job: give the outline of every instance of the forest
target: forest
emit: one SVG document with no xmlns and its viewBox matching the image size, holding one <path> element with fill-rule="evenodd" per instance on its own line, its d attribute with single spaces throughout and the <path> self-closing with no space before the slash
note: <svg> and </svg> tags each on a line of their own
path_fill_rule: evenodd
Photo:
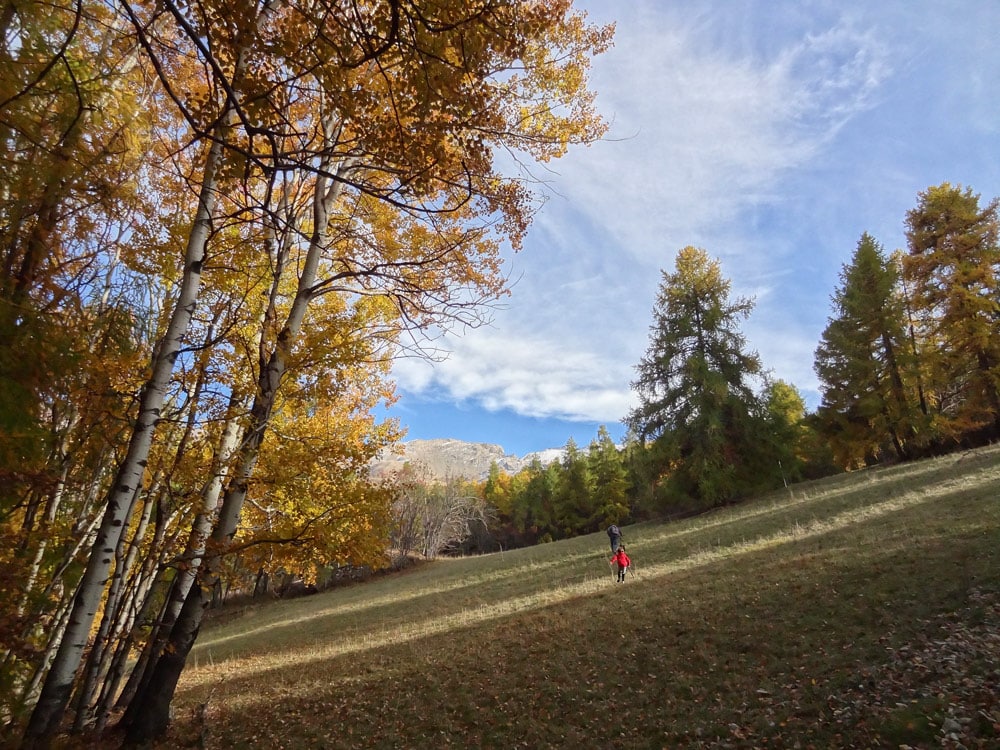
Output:
<svg viewBox="0 0 1000 750">
<path fill-rule="evenodd" d="M 475 484 L 427 483 L 416 470 L 388 482 L 370 477 L 368 463 L 404 437 L 396 421 L 376 419 L 375 408 L 395 399 L 390 367 L 398 356 L 433 356 L 427 336 L 482 323 L 489 305 L 509 293 L 503 254 L 518 249 L 539 204 L 538 187 L 516 166 L 549 163 L 606 132 L 587 81 L 588 62 L 611 44 L 614 28 L 592 25 L 565 0 L 420 0 L 340 3 L 225 0 L 5 4 L 0 45 L 0 556 L 0 741 L 47 748 L 59 733 L 115 727 L 132 746 L 163 734 L 176 684 L 212 601 L 227 591 L 251 592 L 290 572 L 311 584 L 334 570 L 384 567 L 388 558 L 523 546 L 597 530 L 607 523 L 699 512 L 771 487 L 875 463 L 909 460 L 1000 437 L 1000 297 L 997 199 L 985 203 L 967 186 L 929 187 L 905 219 L 909 247 L 891 255 L 865 234 L 843 274 L 815 360 L 824 402 L 809 415 L 794 385 L 773 380 L 739 331 L 753 301 L 733 298 L 719 263 L 699 248 L 683 248 L 661 281 L 648 352 L 636 368 L 638 401 L 625 446 L 616 446 L 603 429 L 586 449 L 568 443 L 562 462 Z"/>
</svg>

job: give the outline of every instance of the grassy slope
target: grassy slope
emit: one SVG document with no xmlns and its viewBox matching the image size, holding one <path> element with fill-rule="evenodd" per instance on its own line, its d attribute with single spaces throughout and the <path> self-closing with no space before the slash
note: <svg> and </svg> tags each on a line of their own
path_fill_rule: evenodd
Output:
<svg viewBox="0 0 1000 750">
<path fill-rule="evenodd" d="M 409 573 L 304 599 L 264 606 L 203 632 L 179 689 L 169 747 L 198 742 L 210 748 L 231 747 L 596 747 L 941 747 L 942 726 L 973 747 L 1000 747 L 1000 641 L 1000 449 L 990 449 L 812 483 L 683 522 L 626 527 L 624 535 L 638 575 L 622 586 L 612 583 L 604 534 L 488 556 L 435 563 Z"/>
</svg>

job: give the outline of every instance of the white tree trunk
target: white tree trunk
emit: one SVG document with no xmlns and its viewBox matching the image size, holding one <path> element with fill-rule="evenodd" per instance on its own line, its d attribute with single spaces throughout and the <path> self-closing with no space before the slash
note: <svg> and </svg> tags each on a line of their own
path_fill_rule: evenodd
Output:
<svg viewBox="0 0 1000 750">
<path fill-rule="evenodd" d="M 180 348 L 195 309 L 201 284 L 202 266 L 216 202 L 216 176 L 223 158 L 222 137 L 212 143 L 206 163 L 195 221 L 188 239 L 179 294 L 166 332 L 155 348 L 151 364 L 151 374 L 142 391 L 139 409 L 127 452 L 108 495 L 106 509 L 84 573 L 78 587 L 67 627 L 24 734 L 24 747 L 45 746 L 62 719 L 108 580 L 113 560 L 135 497 L 141 486 L 154 435 Z M 229 122 L 231 114 L 226 114 L 225 123 Z"/>
</svg>

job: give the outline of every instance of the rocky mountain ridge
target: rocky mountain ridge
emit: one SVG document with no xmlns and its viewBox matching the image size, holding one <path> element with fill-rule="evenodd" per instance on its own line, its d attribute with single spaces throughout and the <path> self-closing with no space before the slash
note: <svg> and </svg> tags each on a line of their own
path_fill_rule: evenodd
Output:
<svg viewBox="0 0 1000 750">
<path fill-rule="evenodd" d="M 530 453 L 522 457 L 508 453 L 498 444 L 468 442 L 455 439 L 408 440 L 400 445 L 402 452 L 385 454 L 372 463 L 372 473 L 378 476 L 399 472 L 406 463 L 419 464 L 436 479 L 456 477 L 472 480 L 484 480 L 488 475 L 491 464 L 495 462 L 500 470 L 512 476 L 532 463 L 536 458 L 544 465 L 561 459 L 564 449 L 556 448 Z"/>
</svg>

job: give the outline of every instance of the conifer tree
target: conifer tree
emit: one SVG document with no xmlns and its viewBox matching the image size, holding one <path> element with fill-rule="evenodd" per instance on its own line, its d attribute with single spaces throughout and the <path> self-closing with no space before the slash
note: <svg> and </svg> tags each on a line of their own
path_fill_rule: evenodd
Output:
<svg viewBox="0 0 1000 750">
<path fill-rule="evenodd" d="M 851 262 L 842 268 L 840 288 L 833 295 L 834 314 L 823 333 L 815 355 L 814 367 L 823 388 L 823 399 L 819 412 L 820 424 L 840 463 L 845 467 L 883 459 L 888 454 L 900 460 L 910 457 L 908 443 L 917 435 L 918 405 L 906 381 L 913 365 L 905 337 L 905 312 L 899 290 L 899 270 L 875 239 L 865 232 L 859 241 Z"/>
<path fill-rule="evenodd" d="M 918 206 L 906 215 L 906 233 L 909 249 L 902 267 L 908 283 L 930 379 L 937 422 L 944 435 L 956 438 L 985 431 L 983 437 L 1000 434 L 1000 227 L 1000 200 L 994 199 L 981 209 L 978 196 L 969 189 L 944 183 L 920 193 Z"/>
<path fill-rule="evenodd" d="M 678 253 L 675 273 L 664 273 L 654 308 L 649 348 L 637 367 L 638 379 L 632 384 L 641 404 L 628 415 L 626 422 L 643 441 L 652 439 L 661 474 L 667 481 L 667 500 L 674 504 L 688 496 L 701 505 L 715 505 L 744 493 L 756 481 L 761 449 L 769 442 L 760 402 L 751 385 L 763 373 L 758 354 L 748 351 L 738 323 L 752 312 L 752 299 L 730 299 L 730 282 L 722 276 L 719 261 L 710 259 L 704 250 L 688 246 Z"/>
<path fill-rule="evenodd" d="M 601 528 L 613 523 L 621 522 L 630 515 L 628 497 L 629 481 L 621 454 L 604 425 L 600 425 L 596 439 L 590 444 L 587 456 L 589 491 L 597 517 L 596 521 Z"/>
<path fill-rule="evenodd" d="M 596 530 L 594 507 L 589 491 L 586 456 L 581 452 L 571 437 L 565 445 L 563 458 L 560 464 L 559 480 L 556 486 L 553 500 L 560 536 L 568 537 Z"/>
<path fill-rule="evenodd" d="M 768 384 L 764 393 L 764 401 L 771 432 L 775 437 L 774 444 L 776 452 L 775 459 L 782 483 L 786 486 L 789 482 L 798 481 L 801 477 L 805 458 L 803 454 L 805 433 L 805 402 L 795 387 L 781 380 L 777 380 Z"/>
<path fill-rule="evenodd" d="M 560 465 L 554 463 L 545 468 L 536 456 L 525 470 L 518 475 L 517 489 L 512 498 L 512 519 L 515 531 L 529 544 L 545 539 L 552 540 L 557 530 L 553 500 Z"/>
</svg>

